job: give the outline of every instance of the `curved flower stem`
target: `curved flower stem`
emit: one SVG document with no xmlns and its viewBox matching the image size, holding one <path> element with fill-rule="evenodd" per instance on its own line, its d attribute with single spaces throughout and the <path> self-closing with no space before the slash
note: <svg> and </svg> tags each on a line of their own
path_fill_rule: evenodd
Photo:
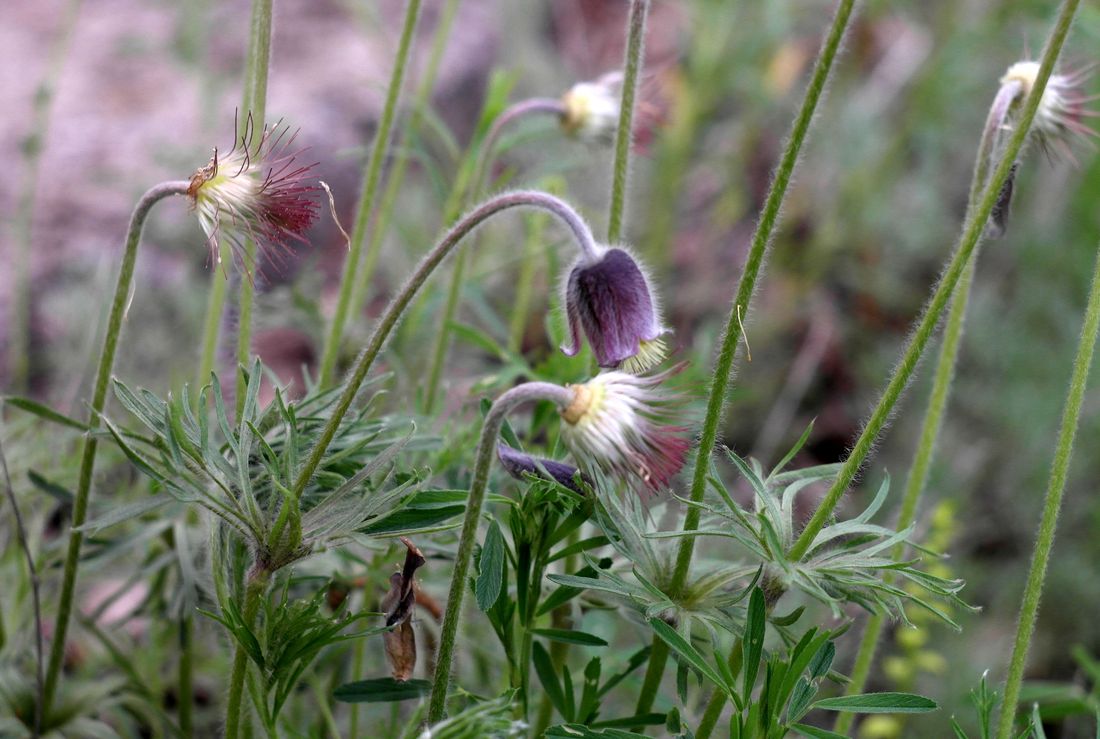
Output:
<svg viewBox="0 0 1100 739">
<path fill-rule="evenodd" d="M 748 256 L 735 298 L 731 304 L 724 338 L 717 357 L 693 473 L 690 497 L 693 502 L 702 502 L 705 491 L 710 457 L 716 443 L 727 392 L 732 376 L 734 360 L 742 337 L 742 315 L 747 313 L 791 177 L 852 13 L 855 0 L 841 0 L 833 19 L 829 33 L 818 57 L 797 118 L 776 171 L 758 224 L 752 240 Z M 655 639 L 637 713 L 649 712 L 669 652 L 663 640 Z M 683 588 L 689 571 L 694 549 L 694 537 L 686 537 L 680 542 L 672 582 L 672 597 L 678 597 Z M 700 516 L 698 507 L 688 507 L 683 527 L 684 531 L 692 531 L 698 528 Z"/>
<path fill-rule="evenodd" d="M 166 197 L 186 194 L 189 181 L 169 181 L 152 187 L 142 196 L 132 213 L 128 228 L 124 251 L 99 360 L 82 454 L 72 516 L 72 522 L 65 562 L 55 630 L 52 641 L 46 677 L 42 713 L 47 715 L 55 693 L 64 655 L 65 641 L 71 616 L 80 551 L 84 533 L 79 529 L 85 523 L 98 441 L 95 435 L 105 403 L 110 378 L 113 368 L 123 320 L 126 313 L 141 232 L 152 206 Z"/>
<path fill-rule="evenodd" d="M 266 96 L 270 58 L 273 0 L 253 0 L 250 23 L 248 52 L 243 99 L 251 117 L 251 125 L 262 131 L 264 127 L 266 108 Z M 238 299 L 238 322 L 236 383 L 235 406 L 238 419 L 242 411 L 246 390 L 246 380 L 242 367 L 250 367 L 252 315 L 255 291 L 254 276 L 258 271 L 256 243 L 251 237 L 244 240 L 244 266 L 250 272 L 240 283 Z M 238 135 L 242 134 L 249 125 L 249 114 L 240 117 Z"/>
<path fill-rule="evenodd" d="M 560 117 L 566 113 L 564 104 L 559 99 L 549 98 L 529 98 L 513 104 L 496 117 L 481 143 L 472 176 L 470 192 L 476 198 L 480 192 L 494 152 L 504 131 L 517 121 L 527 117 L 542 115 L 552 115 Z"/>
<path fill-rule="evenodd" d="M 226 708 L 225 739 L 237 739 L 242 723 L 242 697 L 249 656 L 239 642 L 235 649 Z M 243 623 L 250 629 L 254 629 L 255 620 L 272 574 L 262 569 L 255 569 L 249 576 L 241 612 Z"/>
<path fill-rule="evenodd" d="M 1019 121 L 989 182 L 974 212 L 969 215 L 960 240 L 881 398 L 825 497 L 788 554 L 790 561 L 800 560 L 809 550 L 814 539 L 826 523 L 871 450 L 900 396 L 907 386 L 961 276 L 984 231 L 986 224 L 1026 138 L 1051 72 L 1063 45 L 1079 0 L 1063 0 L 1060 15 L 1045 49 L 1036 81 L 1027 99 Z"/>
<path fill-rule="evenodd" d="M 933 385 L 922 425 L 917 448 L 908 476 L 896 527 L 899 531 L 909 527 L 915 519 L 918 504 L 925 487 L 953 380 L 968 302 L 979 250 L 977 245 L 963 272 L 951 302 L 944 337 L 935 371 Z M 1018 82 L 1014 81 L 1001 86 L 991 107 L 979 146 L 972 178 L 967 208 L 968 215 L 976 206 L 993 160 L 995 144 L 1004 125 L 1009 109 L 1023 90 Z M 874 614 L 868 618 L 845 693 L 853 696 L 863 692 L 885 624 L 883 614 Z M 839 712 L 833 730 L 845 735 L 853 724 L 854 714 Z M 897 560 L 904 556 L 905 544 L 900 543 L 893 548 L 892 558 Z M 889 583 L 896 579 L 888 572 L 884 579 Z"/>
<path fill-rule="evenodd" d="M 516 281 L 512 314 L 509 328 L 507 349 L 515 354 L 521 351 L 524 333 L 527 326 L 532 299 L 540 246 L 543 244 L 543 233 L 548 219 L 544 213 L 531 213 L 526 219 L 526 232 L 524 242 L 522 259 Z M 541 187 L 555 195 L 563 190 L 555 177 L 543 181 Z"/>
<path fill-rule="evenodd" d="M 540 400 L 552 401 L 561 407 L 567 407 L 573 399 L 573 392 L 564 387 L 546 382 L 532 382 L 517 386 L 499 396 L 490 409 L 484 421 L 478 447 L 473 477 L 471 485 L 444 617 L 427 719 L 430 726 L 443 718 L 456 636 L 472 553 L 491 466 L 501 426 L 507 414 L 519 405 Z"/>
<path fill-rule="evenodd" d="M 440 14 L 428 62 L 415 95 L 409 120 L 404 127 L 405 131 L 403 144 L 395 148 L 393 163 L 365 253 L 364 264 L 356 279 L 349 308 L 349 315 L 358 316 L 362 311 L 366 296 L 381 250 L 382 240 L 387 232 L 391 213 L 401 191 L 413 141 L 419 132 L 458 7 L 460 0 L 447 0 Z M 352 704 L 354 710 L 360 704 Z"/>
<path fill-rule="evenodd" d="M 627 45 L 625 54 L 623 84 L 618 126 L 616 136 L 608 230 L 608 243 L 615 244 L 621 238 L 625 211 L 625 200 L 629 170 L 630 147 L 633 141 L 633 121 L 638 81 L 643 64 L 646 24 L 650 4 L 648 0 L 632 0 L 629 15 Z"/>
<path fill-rule="evenodd" d="M 513 104 L 497 117 L 480 145 L 468 188 L 456 184 L 456 190 L 466 194 L 466 198 L 460 197 L 459 202 L 475 198 L 480 194 L 483 179 L 491 161 L 493 151 L 502 133 L 514 122 L 528 116 L 547 114 L 561 115 L 564 111 L 564 105 L 558 100 L 546 98 L 533 98 Z M 424 412 L 430 416 L 433 410 L 450 341 L 451 325 L 455 318 L 465 278 L 468 255 L 464 252 L 456 258 L 429 368 L 428 380 L 424 397 Z"/>
<path fill-rule="evenodd" d="M 405 310 L 427 279 L 449 253 L 469 234 L 487 219 L 502 211 L 518 207 L 537 208 L 548 212 L 556 217 L 568 227 L 575 243 L 586 254 L 595 254 L 596 246 L 591 230 L 579 215 L 564 201 L 543 192 L 521 190 L 498 195 L 484 202 L 458 221 L 424 257 L 389 304 L 359 356 L 330 417 L 297 477 L 294 489 L 296 495 L 300 497 L 317 469 L 342 419 L 350 407 L 360 387 Z"/>
<path fill-rule="evenodd" d="M 322 389 L 333 384 L 335 367 L 344 330 L 368 225 L 374 210 L 375 197 L 381 176 L 382 164 L 388 152 L 394 118 L 414 35 L 420 12 L 421 0 L 408 0 L 398 49 L 377 134 L 369 158 L 361 197 L 359 202 L 342 277 L 338 302 L 326 341 L 319 371 L 319 383 Z"/>
</svg>

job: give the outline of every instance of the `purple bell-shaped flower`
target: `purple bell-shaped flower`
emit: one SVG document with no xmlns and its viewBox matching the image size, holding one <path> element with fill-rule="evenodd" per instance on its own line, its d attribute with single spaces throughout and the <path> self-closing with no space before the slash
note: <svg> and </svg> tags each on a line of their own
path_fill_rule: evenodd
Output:
<svg viewBox="0 0 1100 739">
<path fill-rule="evenodd" d="M 608 248 L 594 257 L 585 256 L 572 268 L 564 289 L 564 298 L 571 340 L 560 348 L 569 357 L 580 351 L 580 334 L 582 330 L 594 352 L 600 367 L 624 370 L 633 373 L 642 372 L 663 360 L 667 353 L 661 337 L 667 331 L 662 327 L 657 307 L 645 274 L 631 255 L 621 248 Z"/>
</svg>

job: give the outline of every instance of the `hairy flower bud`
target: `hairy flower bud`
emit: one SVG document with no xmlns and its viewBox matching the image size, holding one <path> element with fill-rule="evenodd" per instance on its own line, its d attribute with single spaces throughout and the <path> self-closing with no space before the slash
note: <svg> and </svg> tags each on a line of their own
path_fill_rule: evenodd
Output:
<svg viewBox="0 0 1100 739">
<path fill-rule="evenodd" d="M 1079 87 L 1087 75 L 1086 70 L 1065 74 L 1053 73 L 1049 77 L 1032 124 L 1032 133 L 1040 145 L 1048 151 L 1053 144 L 1066 158 L 1073 159 L 1067 140 L 1073 136 L 1084 138 L 1097 136 L 1096 132 L 1084 123 L 1085 118 L 1094 117 L 1096 112 L 1084 108 L 1089 99 L 1083 95 Z M 1038 61 L 1022 61 L 1011 65 L 1001 80 L 1002 85 L 1019 84 L 1022 98 L 1030 93 L 1036 82 L 1040 66 Z"/>
<path fill-rule="evenodd" d="M 583 494 L 583 490 L 576 484 L 575 479 L 578 472 L 577 468 L 571 465 L 553 460 L 537 458 L 526 454 L 505 444 L 500 443 L 497 448 L 499 462 L 509 474 L 518 479 L 524 479 L 526 474 L 545 479 L 547 475 L 559 484 L 579 494 Z"/>
<path fill-rule="evenodd" d="M 565 284 L 564 298 L 571 340 L 560 348 L 566 355 L 573 356 L 580 351 L 580 334 L 582 329 L 595 354 L 600 367 L 625 369 L 630 372 L 642 372 L 663 360 L 667 350 L 660 337 L 666 332 L 661 323 L 657 306 L 645 274 L 631 255 L 619 248 L 610 248 L 594 256 L 583 256 L 572 269 Z"/>
<path fill-rule="evenodd" d="M 621 105 L 622 73 L 613 72 L 604 75 L 594 81 L 577 83 L 560 98 L 564 109 L 561 119 L 562 128 L 569 134 L 587 142 L 609 144 L 614 140 L 619 121 Z"/>
<path fill-rule="evenodd" d="M 207 236 L 213 263 L 220 263 L 219 237 L 225 237 L 243 261 L 243 239 L 252 239 L 259 247 L 288 249 L 291 241 L 304 242 L 304 233 L 317 219 L 319 206 L 315 198 L 321 190 L 309 177 L 313 165 L 296 165 L 297 151 L 289 151 L 296 135 L 279 124 L 261 131 L 258 142 L 253 141 L 255 133 L 250 114 L 243 134 L 228 154 L 220 155 L 216 148 L 209 163 L 194 173 L 187 194 Z M 253 265 L 243 264 L 244 269 L 251 269 Z"/>
<path fill-rule="evenodd" d="M 677 397 L 661 388 L 661 383 L 672 374 L 682 369 L 682 365 L 662 373 L 649 376 L 638 376 L 615 371 L 601 373 L 586 383 L 569 387 L 573 394 L 571 403 L 562 410 L 562 437 L 583 470 L 640 481 L 651 493 L 664 489 L 683 466 L 690 443 L 684 435 L 685 427 L 677 424 Z"/>
</svg>

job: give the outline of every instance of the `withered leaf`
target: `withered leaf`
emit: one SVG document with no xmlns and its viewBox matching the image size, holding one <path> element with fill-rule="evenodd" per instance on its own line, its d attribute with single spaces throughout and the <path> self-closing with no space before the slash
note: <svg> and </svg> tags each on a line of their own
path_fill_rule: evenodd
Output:
<svg viewBox="0 0 1100 739">
<path fill-rule="evenodd" d="M 395 680 L 404 681 L 412 677 L 416 662 L 416 649 L 415 636 L 411 622 L 412 609 L 416 601 L 414 578 L 416 570 L 425 564 L 426 560 L 417 547 L 407 538 L 402 537 L 401 541 L 406 545 L 407 550 L 405 562 L 401 572 L 393 573 L 390 578 L 390 589 L 381 603 L 386 619 L 386 626 L 395 628 L 383 634 L 383 640 L 392 675 Z"/>
</svg>

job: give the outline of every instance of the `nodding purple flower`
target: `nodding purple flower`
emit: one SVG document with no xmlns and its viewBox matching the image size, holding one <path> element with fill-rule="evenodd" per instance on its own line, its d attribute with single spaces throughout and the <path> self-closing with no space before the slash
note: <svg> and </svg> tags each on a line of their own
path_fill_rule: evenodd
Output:
<svg viewBox="0 0 1100 739">
<path fill-rule="evenodd" d="M 317 220 L 319 205 L 315 198 L 322 191 L 309 175 L 314 164 L 300 165 L 295 162 L 299 151 L 290 151 L 296 135 L 280 124 L 262 130 L 256 143 L 252 115 L 248 116 L 244 133 L 227 154 L 220 155 L 216 148 L 209 163 L 192 176 L 187 194 L 206 234 L 214 263 L 220 263 L 219 237 L 224 236 L 241 259 L 246 271 L 254 265 L 244 264 L 242 243 L 245 238 L 254 240 L 259 247 L 287 250 L 293 241 L 305 243 L 304 232 Z"/>
<path fill-rule="evenodd" d="M 568 386 L 573 393 L 572 402 L 562 410 L 562 438 L 583 470 L 641 482 L 649 492 L 657 492 L 666 488 L 683 466 L 690 446 L 685 427 L 679 424 L 678 397 L 660 387 L 666 378 L 682 369 L 683 364 L 664 372 L 648 376 L 638 376 L 618 371 L 604 372 L 583 384 Z"/>
<path fill-rule="evenodd" d="M 526 474 L 545 479 L 547 474 L 556 482 L 574 492 L 583 495 L 585 491 L 575 482 L 579 470 L 571 465 L 553 460 L 537 458 L 526 454 L 505 444 L 500 443 L 497 448 L 499 460 L 506 471 L 515 478 L 523 480 Z M 587 484 L 590 484 L 586 477 L 582 475 L 581 479 Z"/>
<path fill-rule="evenodd" d="M 634 258 L 623 249 L 613 247 L 596 254 L 582 256 L 572 269 L 565 284 L 564 297 L 571 341 L 560 348 L 566 355 L 573 356 L 580 351 L 580 334 L 582 330 L 594 352 L 600 367 L 614 369 L 621 367 L 628 372 L 642 372 L 663 360 L 667 350 L 660 337 L 666 332 L 661 323 L 657 306 L 646 276 Z"/>
</svg>

